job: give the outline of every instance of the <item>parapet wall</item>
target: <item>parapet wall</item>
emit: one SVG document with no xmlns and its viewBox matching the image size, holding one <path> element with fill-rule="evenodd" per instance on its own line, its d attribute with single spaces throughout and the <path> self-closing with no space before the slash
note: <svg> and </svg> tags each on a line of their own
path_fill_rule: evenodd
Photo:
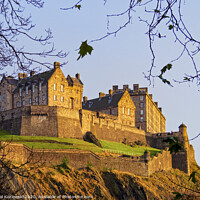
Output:
<svg viewBox="0 0 200 200">
<path fill-rule="evenodd" d="M 27 161 L 27 159 L 29 163 L 35 163 L 39 164 L 40 163 L 48 166 L 52 165 L 60 164 L 65 157 L 69 159 L 69 165 L 77 169 L 86 167 L 89 162 L 95 167 L 100 170 L 115 169 L 119 171 L 132 173 L 136 175 L 143 176 L 149 176 L 156 171 L 163 170 L 169 170 L 173 167 L 170 164 L 170 153 L 167 151 L 163 151 L 155 157 L 151 158 L 145 154 L 144 156 L 136 157 L 138 156 L 130 157 L 101 157 L 89 151 L 79 150 L 71 149 L 73 150 L 54 150 L 40 149 L 36 150 L 28 148 L 26 145 L 21 144 L 9 143 L 1 142 L 1 146 L 5 146 L 3 149 L 7 159 L 9 159 L 13 161 L 22 163 Z"/>
</svg>

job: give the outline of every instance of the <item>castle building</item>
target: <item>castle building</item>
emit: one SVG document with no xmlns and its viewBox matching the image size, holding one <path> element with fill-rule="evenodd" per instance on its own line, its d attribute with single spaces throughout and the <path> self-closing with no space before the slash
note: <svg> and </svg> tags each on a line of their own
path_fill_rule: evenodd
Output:
<svg viewBox="0 0 200 200">
<path fill-rule="evenodd" d="M 123 124 L 125 124 L 130 125 L 135 127 L 135 106 L 128 92 L 129 91 L 127 91 L 116 93 L 113 94 L 112 90 L 109 90 L 109 94 L 107 95 L 101 92 L 99 94 L 99 98 L 91 99 L 92 100 L 87 100 L 87 97 L 84 97 L 83 100 L 83 104 L 82 108 L 86 110 L 88 110 L 105 113 L 105 114 L 113 116 L 118 116 L 118 121 L 119 121 Z"/>
<path fill-rule="evenodd" d="M 82 102 L 83 84 L 80 79 L 80 75 L 76 73 L 76 77 L 74 78 L 68 75 L 66 79 L 60 67 L 60 64 L 57 62 L 54 63 L 54 68 L 48 71 L 41 73 L 35 75 L 33 71 L 30 72 L 29 78 L 26 73 L 18 73 L 18 81 L 12 77 L 6 77 L 4 76 L 0 84 L 0 110 L 3 111 L 9 110 L 15 108 L 27 106 L 38 105 L 58 106 L 62 106 L 67 108 L 78 109 L 82 109 Z"/>
<path fill-rule="evenodd" d="M 141 127 L 145 132 L 154 133 L 160 133 L 165 132 L 165 118 L 163 114 L 162 113 L 162 108 L 158 108 L 158 103 L 153 101 L 152 96 L 152 94 L 148 94 L 148 88 L 139 88 L 139 84 L 134 84 L 133 86 L 133 90 L 130 89 L 128 85 L 123 85 L 123 89 L 118 89 L 118 85 L 114 85 L 113 88 L 113 93 L 116 93 L 128 90 L 131 97 L 134 103 L 136 108 L 135 113 L 135 123 L 136 127 Z"/>
</svg>

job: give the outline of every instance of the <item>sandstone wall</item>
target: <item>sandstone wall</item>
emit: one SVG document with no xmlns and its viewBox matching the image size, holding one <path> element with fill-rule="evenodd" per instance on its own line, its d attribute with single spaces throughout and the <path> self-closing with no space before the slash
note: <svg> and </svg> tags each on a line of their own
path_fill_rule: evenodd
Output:
<svg viewBox="0 0 200 200">
<path fill-rule="evenodd" d="M 148 160 L 146 156 L 134 157 L 101 157 L 89 151 L 79 150 L 59 150 L 51 149 L 53 150 L 41 149 L 33 150 L 22 144 L 8 143 L 0 143 L 6 148 L 3 148 L 6 158 L 11 160 L 15 162 L 19 162 L 22 163 L 27 161 L 31 163 L 42 164 L 47 166 L 60 164 L 65 156 L 69 161 L 69 165 L 77 169 L 87 167 L 88 163 L 90 163 L 95 167 L 101 170 L 115 169 L 119 171 L 132 173 L 136 175 L 143 176 L 149 176 L 156 171 L 163 170 L 170 170 L 171 168 L 169 156 L 168 152 L 164 152 L 156 157 L 152 159 Z M 165 163 L 168 158 L 169 160 L 165 165 Z"/>
</svg>

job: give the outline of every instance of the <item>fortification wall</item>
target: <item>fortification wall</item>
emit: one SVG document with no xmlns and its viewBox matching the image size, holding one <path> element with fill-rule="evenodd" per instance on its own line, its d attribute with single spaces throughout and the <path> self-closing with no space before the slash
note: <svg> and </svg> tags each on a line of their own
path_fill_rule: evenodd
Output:
<svg viewBox="0 0 200 200">
<path fill-rule="evenodd" d="M 168 153 L 164 152 L 156 158 L 151 159 L 148 161 L 146 156 L 134 157 L 101 157 L 89 151 L 79 150 L 44 150 L 46 149 L 38 150 L 33 150 L 22 144 L 9 143 L 9 144 L 4 142 L 0 144 L 5 146 L 4 151 L 7 159 L 9 159 L 15 162 L 20 162 L 20 163 L 24 162 L 29 161 L 29 163 L 34 163 L 38 164 L 41 163 L 47 166 L 60 164 L 65 156 L 69 161 L 69 165 L 77 169 L 83 168 L 87 166 L 89 162 L 95 167 L 100 170 L 111 169 L 115 169 L 119 171 L 132 173 L 136 175 L 143 176 L 150 176 L 154 172 L 160 170 L 171 170 L 170 165 L 164 165 L 165 162 L 169 155 Z M 159 165 L 159 169 L 156 165 L 158 161 L 163 163 Z M 154 167 L 157 170 L 153 170 Z"/>
<path fill-rule="evenodd" d="M 81 122 L 82 126 L 82 130 L 83 134 L 87 132 L 88 131 L 90 131 L 99 139 L 118 142 L 122 142 L 125 138 L 130 141 L 132 142 L 140 140 L 141 142 L 146 143 L 145 131 L 141 130 L 140 130 L 135 127 L 131 125 L 124 124 L 119 121 L 118 120 L 117 116 L 105 115 L 107 114 L 102 113 L 98 113 L 90 111 L 86 110 L 82 110 L 81 113 L 82 118 Z"/>
<path fill-rule="evenodd" d="M 163 170 L 167 171 L 172 169 L 172 156 L 168 150 L 167 147 L 165 151 L 162 150 L 161 153 L 157 153 L 156 156 L 155 156 L 149 160 L 148 165 L 148 167 L 149 175 L 157 171 L 161 171 Z"/>
<path fill-rule="evenodd" d="M 169 143 L 163 142 L 163 140 L 169 137 L 176 137 L 180 143 L 183 143 L 184 142 L 184 138 L 182 133 L 180 132 L 168 132 L 164 133 L 160 133 L 154 134 L 146 133 L 146 140 L 148 144 L 152 147 L 160 149 L 164 149 L 168 147 L 169 145 Z"/>
</svg>

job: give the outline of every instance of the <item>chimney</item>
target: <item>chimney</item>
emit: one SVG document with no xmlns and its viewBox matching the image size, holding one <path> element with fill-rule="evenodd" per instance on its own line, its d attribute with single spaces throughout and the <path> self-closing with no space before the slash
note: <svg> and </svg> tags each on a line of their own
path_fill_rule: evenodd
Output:
<svg viewBox="0 0 200 200">
<path fill-rule="evenodd" d="M 75 76 L 79 81 L 80 79 L 80 74 L 78 73 L 76 73 Z"/>
<path fill-rule="evenodd" d="M 113 95 L 113 90 L 111 89 L 110 88 L 109 93 L 110 96 Z"/>
<path fill-rule="evenodd" d="M 83 103 L 84 103 L 88 100 L 87 96 L 84 96 L 83 99 Z"/>
<path fill-rule="evenodd" d="M 133 90 L 138 92 L 139 90 L 139 84 L 133 84 Z"/>
<path fill-rule="evenodd" d="M 23 73 L 23 78 L 27 78 L 27 74 L 25 73 Z"/>
<path fill-rule="evenodd" d="M 54 62 L 54 69 L 60 68 L 60 63 L 58 62 Z"/>
<path fill-rule="evenodd" d="M 23 79 L 23 73 L 18 73 L 18 78 L 19 80 Z"/>
<path fill-rule="evenodd" d="M 149 95 L 152 100 L 153 96 L 152 93 L 151 95 L 150 93 Z"/>
<path fill-rule="evenodd" d="M 105 95 L 105 93 L 101 92 L 99 92 L 99 98 L 106 96 Z"/>
<path fill-rule="evenodd" d="M 117 92 L 118 90 L 118 85 L 113 85 L 113 92 Z"/>
<path fill-rule="evenodd" d="M 159 109 L 162 113 L 162 108 L 160 107 L 159 108 Z"/>
<path fill-rule="evenodd" d="M 158 108 L 158 102 L 154 102 L 156 105 Z"/>
<path fill-rule="evenodd" d="M 34 71 L 31 71 L 30 74 L 31 77 L 34 76 Z"/>
<path fill-rule="evenodd" d="M 129 85 L 125 84 L 127 85 L 123 85 L 123 90 L 129 89 Z"/>
</svg>

